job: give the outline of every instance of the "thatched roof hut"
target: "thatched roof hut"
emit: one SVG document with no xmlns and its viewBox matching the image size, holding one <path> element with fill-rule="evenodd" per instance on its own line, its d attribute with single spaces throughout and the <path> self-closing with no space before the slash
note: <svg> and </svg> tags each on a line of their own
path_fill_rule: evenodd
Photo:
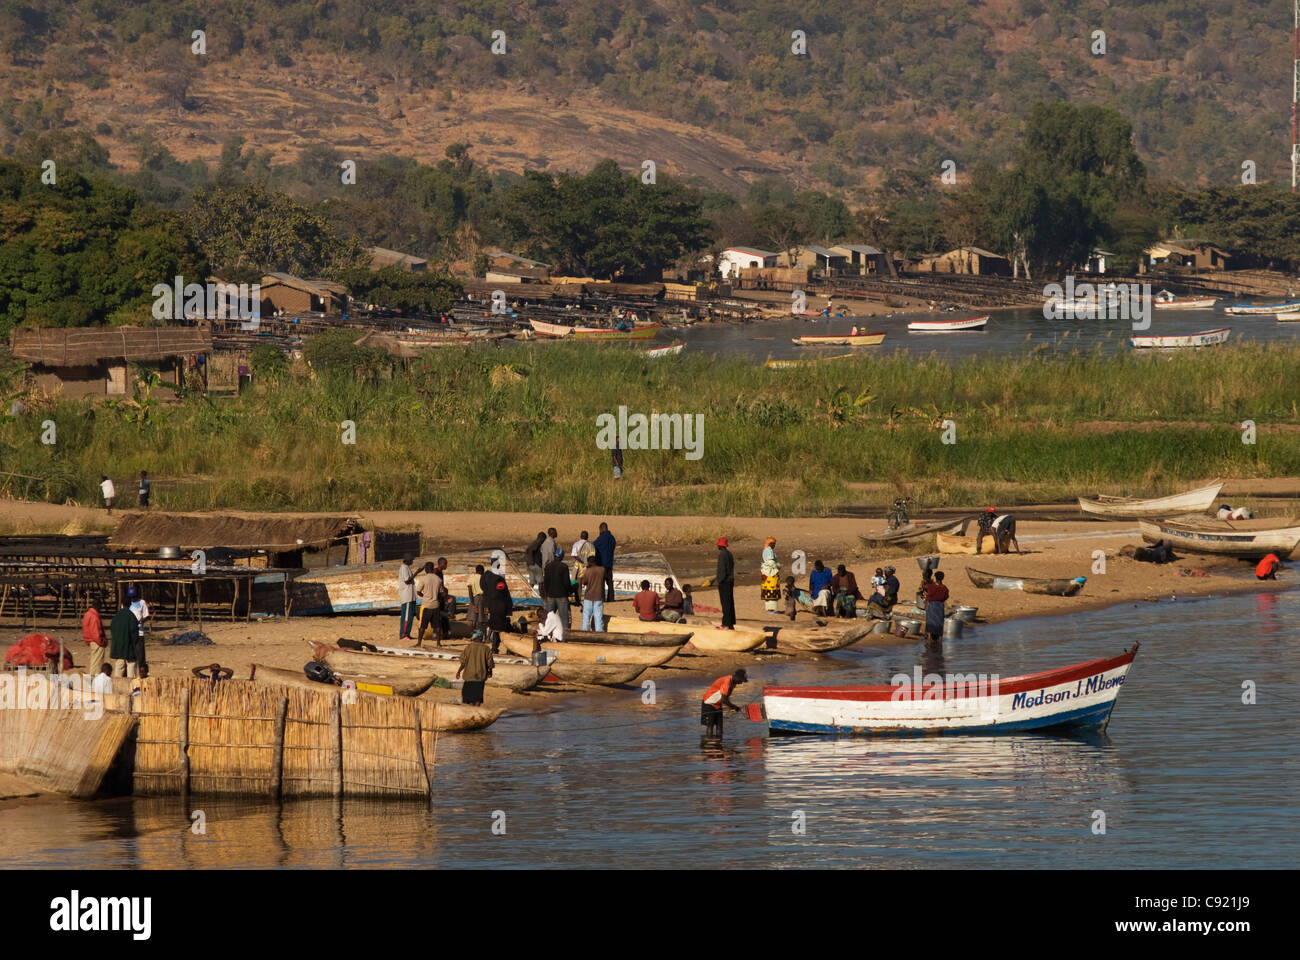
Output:
<svg viewBox="0 0 1300 960">
<path fill-rule="evenodd" d="M 164 327 L 152 328 L 114 327 L 110 328 L 15 328 L 11 335 L 12 352 L 16 358 L 48 368 L 90 366 L 106 360 L 120 359 L 140 363 L 156 362 L 170 358 L 210 353 L 212 348 L 211 335 L 207 329 L 188 327 Z"/>
<path fill-rule="evenodd" d="M 356 518 L 344 516 L 285 517 L 152 513 L 126 514 L 112 535 L 111 544 L 119 549 L 152 550 L 166 546 L 176 546 L 186 550 L 224 548 L 234 551 L 262 551 L 277 553 L 328 548 L 361 528 Z"/>
</svg>

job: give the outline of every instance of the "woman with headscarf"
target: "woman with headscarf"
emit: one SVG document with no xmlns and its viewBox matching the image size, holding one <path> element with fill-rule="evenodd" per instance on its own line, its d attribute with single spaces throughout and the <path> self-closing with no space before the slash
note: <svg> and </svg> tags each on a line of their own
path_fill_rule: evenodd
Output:
<svg viewBox="0 0 1300 960">
<path fill-rule="evenodd" d="M 781 599 L 780 567 L 775 550 L 775 539 L 770 537 L 766 539 L 762 555 L 760 569 L 762 577 L 760 592 L 766 611 L 770 613 L 780 613 L 779 607 Z"/>
</svg>

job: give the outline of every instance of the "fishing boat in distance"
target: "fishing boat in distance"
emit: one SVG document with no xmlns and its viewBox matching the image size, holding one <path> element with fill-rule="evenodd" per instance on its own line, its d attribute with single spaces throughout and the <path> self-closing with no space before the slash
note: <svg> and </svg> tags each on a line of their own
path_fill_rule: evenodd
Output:
<svg viewBox="0 0 1300 960">
<path fill-rule="evenodd" d="M 1226 342 L 1231 332 L 1231 328 L 1220 328 L 1187 335 L 1153 335 L 1132 337 L 1129 342 L 1133 348 L 1176 348 L 1197 347 L 1220 344 Z"/>
<path fill-rule="evenodd" d="M 913 332 L 949 332 L 979 330 L 984 329 L 990 319 L 989 315 L 966 319 L 942 320 L 920 320 L 909 322 L 907 329 Z"/>
<path fill-rule="evenodd" d="M 1226 313 L 1232 315 L 1272 315 L 1300 311 L 1300 301 L 1289 301 L 1280 303 L 1264 304 L 1255 304 L 1237 303 L 1228 305 L 1225 309 Z"/>
<path fill-rule="evenodd" d="M 1181 310 L 1198 309 L 1212 309 L 1218 301 L 1218 298 L 1206 297 L 1178 297 L 1166 290 L 1161 290 L 1153 299 L 1153 306 L 1157 309 L 1177 309 Z"/>
<path fill-rule="evenodd" d="M 764 687 L 761 706 L 772 734 L 853 734 L 857 735 L 962 734 L 980 735 L 1058 730 L 1063 731 L 1104 730 L 1138 648 L 1138 643 L 1119 656 L 1088 661 L 1059 669 L 1003 679 L 974 674 L 923 681 L 918 668 L 913 682 L 903 685 L 818 687 L 814 686 Z"/>
<path fill-rule="evenodd" d="M 1145 542 L 1153 543 L 1163 540 L 1176 550 L 1257 559 L 1273 552 L 1283 559 L 1288 558 L 1300 544 L 1300 525 L 1269 529 L 1243 529 L 1228 522 L 1207 520 L 1195 523 L 1167 521 L 1163 522 L 1139 521 L 1139 529 Z"/>
<path fill-rule="evenodd" d="M 1003 589 L 1020 590 L 1024 592 L 1057 596 L 1073 596 L 1080 592 L 1086 581 L 1086 577 L 1066 578 L 1044 578 L 1008 577 L 967 568 L 966 572 L 968 577 L 975 586 L 982 589 Z"/>
<path fill-rule="evenodd" d="M 683 351 L 685 345 L 684 341 L 675 341 L 675 342 L 665 345 L 648 349 L 645 354 L 651 358 L 657 358 L 678 355 Z"/>
<path fill-rule="evenodd" d="M 1176 495 L 1149 499 L 1100 495 L 1094 498 L 1078 498 L 1080 509 L 1085 513 L 1108 518 L 1145 518 L 1168 517 L 1204 512 L 1211 506 L 1223 485 L 1223 480 L 1212 484 Z"/>
<path fill-rule="evenodd" d="M 660 328 L 661 324 L 643 324 L 635 325 L 630 329 L 626 329 L 580 326 L 572 327 L 533 319 L 529 321 L 533 330 L 540 335 L 552 337 L 566 337 L 578 340 L 645 340 L 652 339 Z"/>
<path fill-rule="evenodd" d="M 883 332 L 841 335 L 809 335 L 793 338 L 792 342 L 801 346 L 872 346 L 881 344 L 887 335 Z"/>
</svg>

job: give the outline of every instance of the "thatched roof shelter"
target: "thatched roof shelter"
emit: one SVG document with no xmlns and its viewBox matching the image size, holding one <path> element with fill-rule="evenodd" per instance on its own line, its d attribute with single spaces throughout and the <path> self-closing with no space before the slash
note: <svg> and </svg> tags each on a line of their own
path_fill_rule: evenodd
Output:
<svg viewBox="0 0 1300 960">
<path fill-rule="evenodd" d="M 360 528 L 357 519 L 345 516 L 287 517 L 150 513 L 126 514 L 111 537 L 112 546 L 120 549 L 151 550 L 166 546 L 176 546 L 185 549 L 225 548 L 232 550 L 263 550 L 277 552 L 325 548 Z"/>
<path fill-rule="evenodd" d="M 212 348 L 211 334 L 207 329 L 174 326 L 153 328 L 120 327 L 104 328 L 15 328 L 11 335 L 12 352 L 18 359 L 48 367 L 89 366 L 105 360 L 122 359 L 141 363 L 159 361 L 168 358 L 210 353 Z"/>
</svg>

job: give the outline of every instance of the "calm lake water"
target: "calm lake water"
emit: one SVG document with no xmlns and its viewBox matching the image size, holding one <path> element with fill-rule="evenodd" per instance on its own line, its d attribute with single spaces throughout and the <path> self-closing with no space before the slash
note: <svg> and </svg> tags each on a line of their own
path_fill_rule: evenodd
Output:
<svg viewBox="0 0 1300 960">
<path fill-rule="evenodd" d="M 661 681 L 655 705 L 643 705 L 640 690 L 568 701 L 551 714 L 506 716 L 485 733 L 445 737 L 438 746 L 436 803 L 321 802 L 264 803 L 191 802 L 206 815 L 207 835 L 192 834 L 188 810 L 172 799 L 65 800 L 0 810 L 0 866 L 5 867 L 747 867 L 960 867 L 1283 868 L 1300 860 L 1300 842 L 1294 830 L 1300 700 L 1300 591 L 1122 606 L 1103 611 L 977 627 L 945 647 L 942 669 L 1015 675 L 1115 654 L 1140 639 L 1142 645 L 1105 735 L 1084 739 L 1026 736 L 927 739 L 765 738 L 762 726 L 729 717 L 722 747 L 701 744 L 696 681 Z M 816 662 L 755 664 L 738 700 L 755 697 L 763 683 L 882 682 L 919 664 L 920 650 L 909 648 L 841 650 Z M 1240 701 L 1243 680 L 1257 684 L 1258 703 L 1248 706 Z M 1095 810 L 1105 811 L 1107 832 L 1101 837 L 1090 830 Z M 801 811 L 806 833 L 791 830 Z"/>
<path fill-rule="evenodd" d="M 847 334 L 856 323 L 863 332 L 887 332 L 886 340 L 878 347 L 857 349 L 858 354 L 887 354 L 899 349 L 913 354 L 961 357 L 975 354 L 1014 355 L 1031 347 L 1091 351 L 1099 345 L 1105 351 L 1129 350 L 1129 338 L 1135 334 L 1130 320 L 1045 320 L 1041 308 L 993 312 L 985 330 L 942 334 L 914 333 L 905 328 L 914 319 L 951 319 L 982 315 L 980 310 L 896 315 L 892 317 L 790 319 L 743 325 L 714 325 L 661 332 L 659 342 L 682 339 L 690 351 L 740 354 L 757 360 L 803 358 L 845 353 L 846 347 L 798 347 L 791 338 L 808 334 Z M 1263 342 L 1279 340 L 1293 343 L 1300 334 L 1300 323 L 1280 323 L 1272 316 L 1227 316 L 1220 306 L 1213 310 L 1153 311 L 1150 329 L 1140 333 L 1155 335 L 1189 334 L 1224 327 L 1232 328 L 1232 343 L 1242 339 Z"/>
</svg>

